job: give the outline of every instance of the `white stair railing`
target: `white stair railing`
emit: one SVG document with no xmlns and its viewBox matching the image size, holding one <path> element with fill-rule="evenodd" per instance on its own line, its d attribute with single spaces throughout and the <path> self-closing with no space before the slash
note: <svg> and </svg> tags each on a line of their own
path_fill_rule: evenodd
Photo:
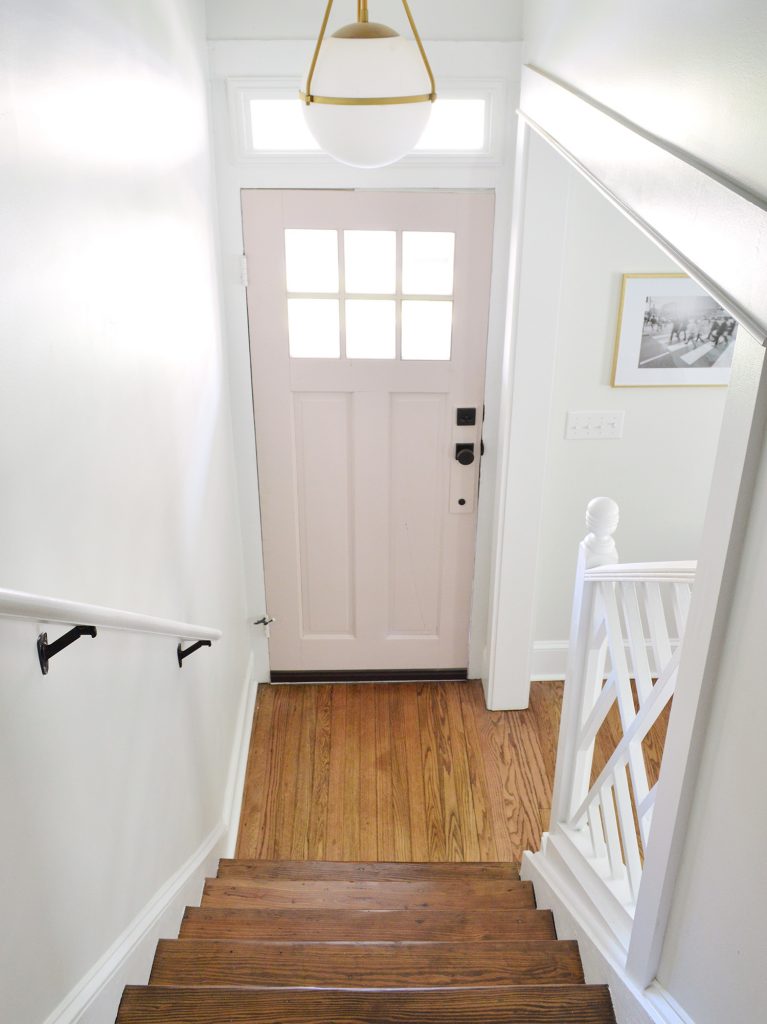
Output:
<svg viewBox="0 0 767 1024">
<path fill-rule="evenodd" d="M 588 506 L 586 521 L 590 532 L 581 543 L 577 567 L 570 640 L 550 830 L 561 858 L 577 877 L 604 918 L 627 947 L 642 875 L 643 857 L 651 837 L 652 815 L 657 787 L 649 784 L 642 744 L 673 696 L 696 566 L 694 562 L 620 564 L 613 537 L 619 518 L 618 506 L 609 498 L 595 498 Z M 595 740 L 613 705 L 617 705 L 622 737 L 594 779 Z"/>
</svg>

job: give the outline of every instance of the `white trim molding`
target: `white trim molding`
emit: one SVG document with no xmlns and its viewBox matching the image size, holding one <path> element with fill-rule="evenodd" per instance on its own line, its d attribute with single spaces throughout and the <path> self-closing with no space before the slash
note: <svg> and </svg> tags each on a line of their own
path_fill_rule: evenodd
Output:
<svg viewBox="0 0 767 1024">
<path fill-rule="evenodd" d="M 764 287 L 764 261 L 757 255 L 767 250 L 767 207 L 763 200 L 694 159 L 649 134 L 537 68 L 525 66 L 522 73 L 520 115 L 695 280 L 763 344 L 767 341 L 767 292 Z"/>
<path fill-rule="evenodd" d="M 642 990 L 625 971 L 625 952 L 620 943 L 594 910 L 585 892 L 550 850 L 551 836 L 544 834 L 541 853 L 525 852 L 519 877 L 534 883 L 538 908 L 552 910 L 558 938 L 578 940 L 586 982 L 590 984 L 609 984 L 617 1024 L 694 1024 L 657 982 Z"/>
</svg>

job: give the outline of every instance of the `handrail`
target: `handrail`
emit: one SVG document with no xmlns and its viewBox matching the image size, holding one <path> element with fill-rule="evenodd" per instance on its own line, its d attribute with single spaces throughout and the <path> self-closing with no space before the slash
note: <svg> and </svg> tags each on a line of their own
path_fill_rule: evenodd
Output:
<svg viewBox="0 0 767 1024">
<path fill-rule="evenodd" d="M 221 630 L 213 628 L 100 606 L 87 604 L 0 588 L 0 616 L 25 619 L 46 623 L 57 623 L 74 626 L 83 623 L 106 629 L 121 630 L 170 637 L 180 640 L 194 640 L 217 641 L 223 636 Z"/>
<path fill-rule="evenodd" d="M 667 582 L 692 583 L 696 577 L 697 561 L 674 561 L 667 562 L 625 563 L 601 565 L 586 569 L 584 573 L 584 582 Z"/>
</svg>

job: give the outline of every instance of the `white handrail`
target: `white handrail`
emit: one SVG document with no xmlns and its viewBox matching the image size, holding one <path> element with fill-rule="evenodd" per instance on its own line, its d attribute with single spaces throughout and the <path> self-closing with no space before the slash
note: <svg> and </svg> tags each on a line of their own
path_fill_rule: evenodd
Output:
<svg viewBox="0 0 767 1024">
<path fill-rule="evenodd" d="M 86 624 L 106 629 L 129 631 L 175 638 L 179 640 L 195 640 L 218 641 L 223 633 L 218 629 L 105 607 L 21 592 L 0 588 L 0 616 L 26 619 L 44 623 L 58 623 L 71 626 Z"/>
<path fill-rule="evenodd" d="M 695 580 L 697 561 L 674 561 L 672 562 L 624 563 L 609 565 L 602 565 L 587 569 L 584 573 L 584 581 L 619 582 L 668 582 L 691 583 Z"/>
</svg>

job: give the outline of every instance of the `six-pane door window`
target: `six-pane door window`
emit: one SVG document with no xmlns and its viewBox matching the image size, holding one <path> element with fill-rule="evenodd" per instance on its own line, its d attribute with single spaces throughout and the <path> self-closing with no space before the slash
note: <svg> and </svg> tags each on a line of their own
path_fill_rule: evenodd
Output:
<svg viewBox="0 0 767 1024">
<path fill-rule="evenodd" d="M 453 314 L 455 235 L 451 232 L 368 230 L 286 229 L 285 244 L 289 352 L 292 358 L 388 359 L 445 361 L 451 358 Z"/>
</svg>

